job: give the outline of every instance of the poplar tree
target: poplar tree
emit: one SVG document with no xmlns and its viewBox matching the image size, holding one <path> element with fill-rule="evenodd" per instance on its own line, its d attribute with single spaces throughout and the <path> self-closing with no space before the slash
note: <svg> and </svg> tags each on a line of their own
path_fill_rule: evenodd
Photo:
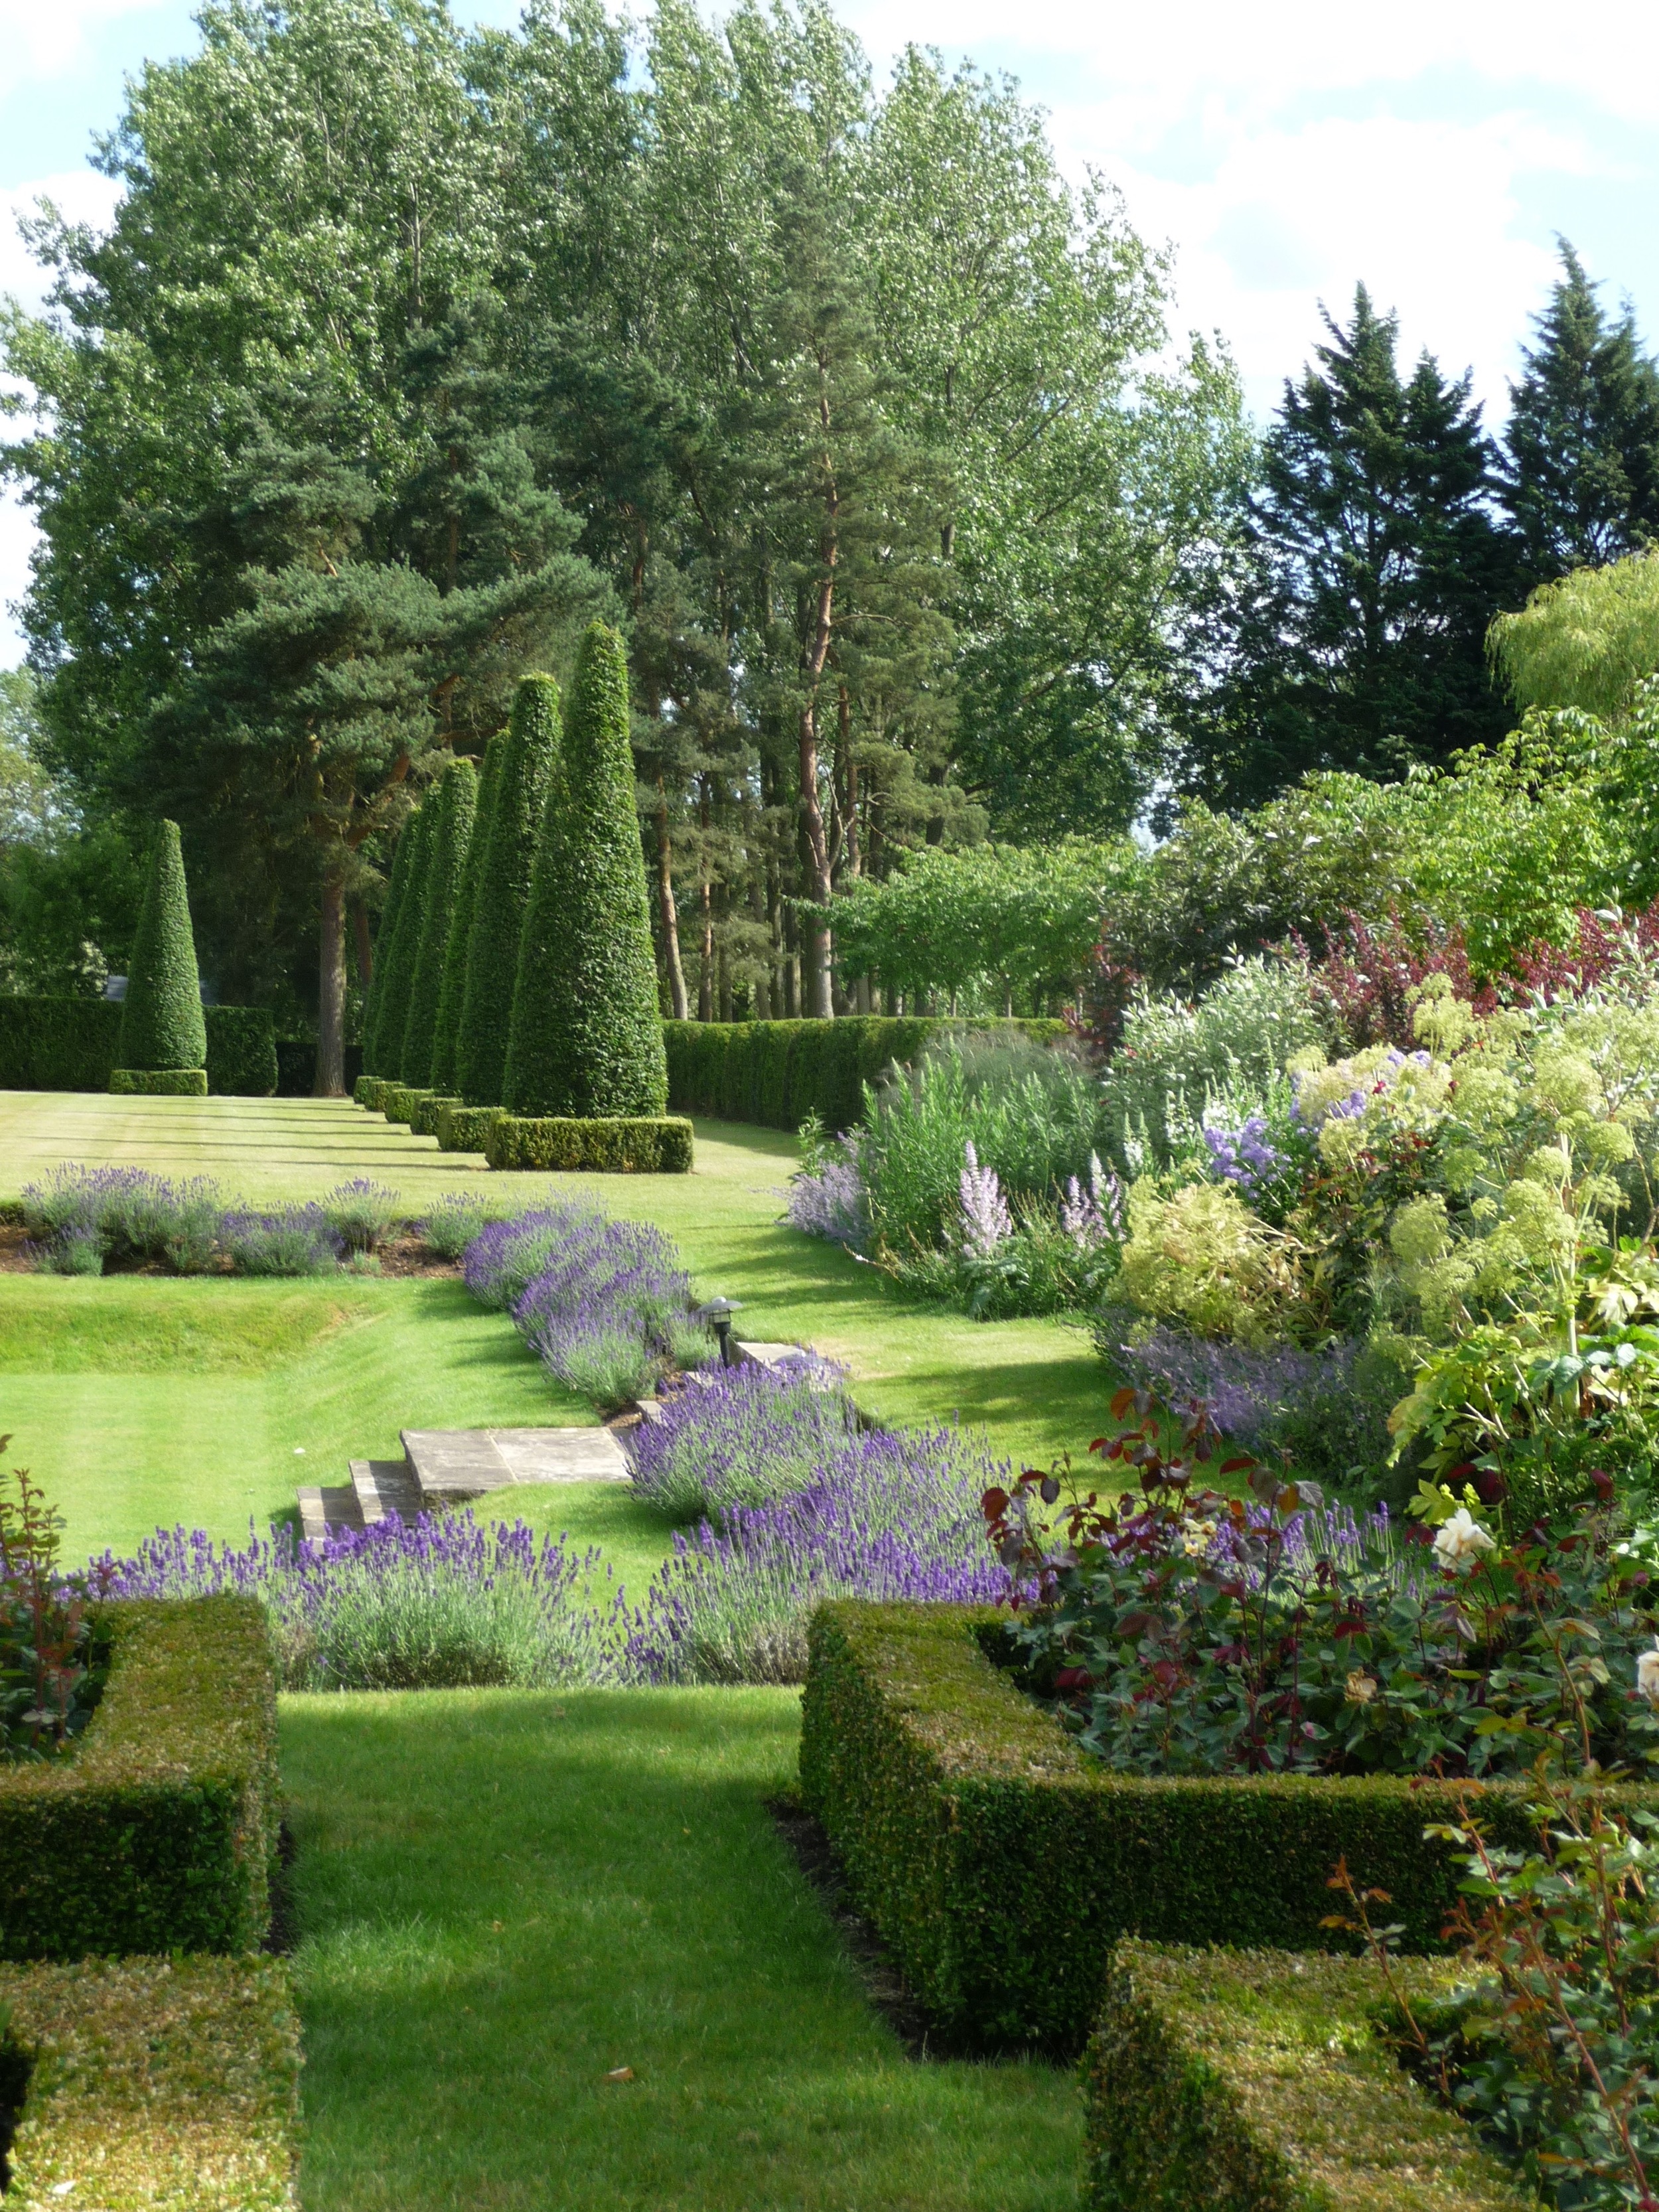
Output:
<svg viewBox="0 0 1659 2212">
<path fill-rule="evenodd" d="M 505 740 L 500 734 L 489 742 L 479 781 L 472 828 L 445 946 L 433 1046 L 430 1080 L 434 1090 L 452 1093 L 457 1087 L 459 1035 L 465 983 L 467 948 L 476 913 Z"/>
<path fill-rule="evenodd" d="M 467 954 L 466 976 L 457 1055 L 457 1071 L 462 1097 L 472 1106 L 501 1104 L 520 945 L 548 785 L 561 743 L 559 692 L 551 675 L 527 675 L 519 685 L 503 749 Z"/>
<path fill-rule="evenodd" d="M 460 757 L 444 772 L 431 804 L 436 811 L 420 944 L 416 955 L 402 1051 L 403 1079 L 409 1085 L 429 1087 L 446 951 L 474 829 L 477 795 L 477 774 L 471 760 Z"/>
<path fill-rule="evenodd" d="M 206 1035 L 179 828 L 165 818 L 158 825 L 151 843 L 148 877 L 134 942 L 120 1028 L 118 1066 L 137 1070 L 200 1069 L 206 1065 Z"/>
<path fill-rule="evenodd" d="M 626 656 L 617 632 L 598 622 L 589 627 L 579 652 L 561 761 L 551 779 L 518 963 L 501 1102 L 514 1114 L 588 1116 L 661 1115 L 666 1106 L 666 1066 L 651 933 L 648 894 L 635 800 Z"/>
</svg>

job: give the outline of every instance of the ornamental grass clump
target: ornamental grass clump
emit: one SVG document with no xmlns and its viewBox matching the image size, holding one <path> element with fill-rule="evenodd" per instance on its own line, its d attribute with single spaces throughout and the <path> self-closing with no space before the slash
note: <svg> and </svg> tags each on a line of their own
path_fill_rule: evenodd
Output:
<svg viewBox="0 0 1659 2212">
<path fill-rule="evenodd" d="M 202 1532 L 158 1532 L 129 1560 L 106 1555 L 89 1568 L 89 1583 L 100 1597 L 179 1597 L 233 1592 L 258 1597 L 267 1609 L 285 1687 L 296 1690 L 409 1689 L 484 1686 L 540 1687 L 616 1680 L 617 1664 L 602 1589 L 594 1592 L 600 1565 L 598 1553 L 578 1553 L 520 1522 L 480 1525 L 469 1510 L 405 1522 L 394 1515 L 363 1531 L 333 1531 L 322 1541 L 298 1540 L 285 1524 L 241 1548 L 216 1544 Z"/>
<path fill-rule="evenodd" d="M 678 1523 L 708 1518 L 722 1524 L 735 1508 L 760 1506 L 805 1489 L 857 1430 L 856 1411 L 843 1389 L 844 1370 L 805 1355 L 773 1368 L 744 1363 L 719 1371 L 666 1397 L 658 1419 L 641 1430 L 633 1445 L 635 1492 Z"/>
</svg>

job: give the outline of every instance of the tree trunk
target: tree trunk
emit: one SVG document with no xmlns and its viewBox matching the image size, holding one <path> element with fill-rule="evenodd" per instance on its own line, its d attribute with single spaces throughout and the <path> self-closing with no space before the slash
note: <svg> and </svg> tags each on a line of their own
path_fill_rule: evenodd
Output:
<svg viewBox="0 0 1659 2212">
<path fill-rule="evenodd" d="M 816 699 L 810 697 L 801 711 L 799 736 L 799 769 L 809 901 L 827 909 L 833 890 L 826 827 L 818 793 L 818 748 Z M 820 1018 L 833 1018 L 830 931 L 827 920 L 814 915 L 805 922 L 802 935 L 802 992 L 806 1015 Z"/>
<path fill-rule="evenodd" d="M 689 1002 L 679 943 L 677 908 L 672 878 L 672 850 L 664 778 L 659 776 L 657 783 L 659 799 L 657 817 L 658 885 L 661 933 L 673 1018 L 682 1021 L 689 1018 Z"/>
<path fill-rule="evenodd" d="M 318 1055 L 313 1095 L 319 1097 L 337 1097 L 344 1096 L 343 1024 L 345 991 L 345 890 L 343 869 L 331 872 L 324 882 L 320 922 Z"/>
</svg>

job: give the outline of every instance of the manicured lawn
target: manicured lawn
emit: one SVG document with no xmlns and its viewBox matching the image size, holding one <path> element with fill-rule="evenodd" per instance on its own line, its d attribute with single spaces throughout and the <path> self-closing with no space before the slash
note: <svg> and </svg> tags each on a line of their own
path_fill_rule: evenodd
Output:
<svg viewBox="0 0 1659 2212">
<path fill-rule="evenodd" d="M 791 1692 L 456 1692 L 284 1699 L 283 1759 L 295 1832 L 302 1942 L 295 1961 L 307 2049 L 302 2201 L 308 2212 L 540 2212 L 540 2207 L 690 2212 L 1056 2212 L 1074 2203 L 1082 2135 L 1078 2094 L 1070 2073 L 1041 2065 L 913 2062 L 868 2006 L 831 1923 L 774 1832 L 762 1801 L 793 1777 L 799 1707 Z M 631 2084 L 604 2079 L 628 2065 Z"/>
</svg>

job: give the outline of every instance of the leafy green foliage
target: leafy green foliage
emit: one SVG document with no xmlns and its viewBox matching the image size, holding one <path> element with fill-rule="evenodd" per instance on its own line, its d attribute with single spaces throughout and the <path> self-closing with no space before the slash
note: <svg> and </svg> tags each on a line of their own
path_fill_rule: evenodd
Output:
<svg viewBox="0 0 1659 2212">
<path fill-rule="evenodd" d="M 674 1116 L 631 1116 L 519 1117 L 496 1109 L 483 1132 L 482 1148 L 492 1169 L 547 1171 L 668 1174 L 690 1173 L 693 1164 L 693 1132 L 690 1121 Z"/>
<path fill-rule="evenodd" d="M 206 1064 L 206 1035 L 179 828 L 163 819 L 153 837 L 145 894 L 135 936 L 118 1048 L 121 1066 L 135 1070 L 202 1069 Z"/>
<path fill-rule="evenodd" d="M 423 878 L 421 935 L 411 978 L 400 1065 L 404 1082 L 418 1086 L 430 1081 L 447 954 L 474 831 L 478 778 L 471 762 L 462 757 L 445 769 L 428 803 L 436 811 L 430 860 Z"/>
<path fill-rule="evenodd" d="M 471 1106 L 501 1104 L 520 945 L 549 787 L 561 750 L 562 733 L 558 687 L 550 675 L 526 676 L 518 688 L 495 792 L 469 943 L 455 1071 L 461 1095 Z"/>
<path fill-rule="evenodd" d="M 1524 708 L 1571 709 L 1616 723 L 1631 714 L 1644 687 L 1659 670 L 1659 556 L 1646 547 L 1602 567 L 1581 568 L 1537 587 L 1520 612 L 1499 616 L 1491 629 L 1493 660 L 1515 698 Z"/>
<path fill-rule="evenodd" d="M 416 841 L 410 835 L 399 835 L 395 845 L 372 953 L 372 975 L 363 998 L 362 1017 L 362 1044 L 367 1080 L 383 1073 L 378 1064 L 380 1017 L 385 994 L 387 969 L 416 851 Z M 414 825 L 407 819 L 404 825 L 405 832 Z"/>
<path fill-rule="evenodd" d="M 430 1081 L 440 1091 L 453 1090 L 459 1081 L 458 1062 L 461 1018 L 465 991 L 467 952 L 478 907 L 494 807 L 495 785 L 507 741 L 499 734 L 490 739 L 477 783 L 476 805 L 463 868 L 452 908 L 447 937 L 445 943 L 433 1042 Z"/>
<path fill-rule="evenodd" d="M 660 1116 L 667 1103 L 666 1070 L 629 747 L 627 666 L 620 636 L 596 623 L 584 638 L 577 662 L 562 755 L 549 776 L 544 818 L 525 911 L 501 1097 L 518 1115 L 587 1117 Z"/>
<path fill-rule="evenodd" d="M 373 1036 L 366 1039 L 366 1058 L 372 1073 L 402 1081 L 403 1047 L 426 911 L 426 896 L 436 828 L 436 811 L 423 805 L 406 821 L 399 839 L 399 850 L 408 848 L 402 886 L 397 884 L 397 860 L 393 865 L 393 884 L 401 890 L 392 921 L 388 942 L 384 924 L 381 933 L 384 948 L 377 959 L 378 992 Z"/>
</svg>

